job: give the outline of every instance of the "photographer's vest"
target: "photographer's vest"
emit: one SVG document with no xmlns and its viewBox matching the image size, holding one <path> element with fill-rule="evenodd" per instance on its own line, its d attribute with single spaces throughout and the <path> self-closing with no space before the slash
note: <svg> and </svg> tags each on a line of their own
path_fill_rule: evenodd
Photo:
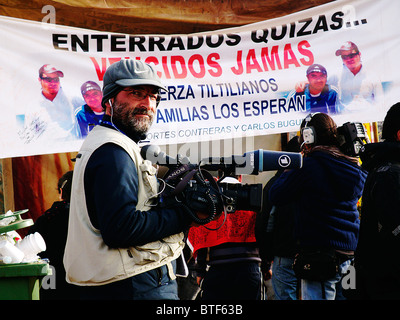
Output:
<svg viewBox="0 0 400 320">
<path fill-rule="evenodd" d="M 157 181 L 155 175 L 156 171 L 149 161 L 143 159 L 140 154 L 140 148 L 130 139 L 118 131 L 100 126 L 96 126 L 84 141 L 76 161 L 73 178 L 68 234 L 64 257 L 64 262 L 67 282 L 79 285 L 85 285 L 89 286 L 105 284 L 124 279 L 156 268 L 165 265 L 169 266 L 170 276 L 173 276 L 171 261 L 179 257 L 184 246 L 183 233 L 176 234 L 157 241 L 140 246 L 116 249 L 108 247 L 104 242 L 99 230 L 92 225 L 87 210 L 84 186 L 84 176 L 86 165 L 92 153 L 102 145 L 110 142 L 121 146 L 130 156 L 136 165 L 138 176 L 138 197 L 137 210 L 145 211 L 150 209 L 151 197 L 157 194 Z"/>
</svg>

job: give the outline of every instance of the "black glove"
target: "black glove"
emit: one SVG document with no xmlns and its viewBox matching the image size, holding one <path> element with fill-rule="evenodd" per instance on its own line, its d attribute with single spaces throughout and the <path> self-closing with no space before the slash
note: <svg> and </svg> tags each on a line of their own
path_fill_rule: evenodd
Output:
<svg viewBox="0 0 400 320">
<path fill-rule="evenodd" d="M 199 224 L 205 224 L 213 220 L 218 217 L 224 211 L 222 200 L 219 192 L 212 187 L 207 184 L 203 185 L 193 184 L 195 185 L 188 185 L 184 192 L 185 200 L 185 204 L 193 213 L 199 212 L 208 217 L 204 219 L 199 219 L 195 214 L 194 221 Z"/>
</svg>

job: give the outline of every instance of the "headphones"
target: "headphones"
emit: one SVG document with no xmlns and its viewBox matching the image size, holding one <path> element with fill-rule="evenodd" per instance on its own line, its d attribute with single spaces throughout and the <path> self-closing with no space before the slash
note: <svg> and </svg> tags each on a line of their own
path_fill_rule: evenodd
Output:
<svg viewBox="0 0 400 320">
<path fill-rule="evenodd" d="M 316 142 L 316 134 L 315 130 L 313 126 L 308 126 L 309 122 L 312 120 L 313 116 L 319 113 L 319 112 L 315 113 L 310 113 L 305 119 L 305 124 L 303 128 L 301 129 L 301 133 L 303 140 L 302 146 L 304 144 L 308 145 Z"/>
</svg>

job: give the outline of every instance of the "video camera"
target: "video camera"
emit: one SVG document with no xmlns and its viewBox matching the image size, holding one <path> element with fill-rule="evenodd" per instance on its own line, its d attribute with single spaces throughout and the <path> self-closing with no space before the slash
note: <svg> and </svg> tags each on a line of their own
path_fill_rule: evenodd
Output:
<svg viewBox="0 0 400 320">
<path fill-rule="evenodd" d="M 197 224 L 206 224 L 222 213 L 232 213 L 238 210 L 260 211 L 262 204 L 262 184 L 233 184 L 216 181 L 209 171 L 222 171 L 225 177 L 245 174 L 256 175 L 261 172 L 284 169 L 298 168 L 302 167 L 302 157 L 301 153 L 258 150 L 247 152 L 240 156 L 203 158 L 199 164 L 191 164 L 188 157 L 177 156 L 173 158 L 162 152 L 158 146 L 152 145 L 146 145 L 141 148 L 141 154 L 143 158 L 155 164 L 168 167 L 168 171 L 161 180 L 164 184 L 161 187 L 160 205 L 167 207 L 173 205 L 178 205 L 184 208 Z M 200 220 L 193 211 L 207 213 L 208 217 Z"/>
<path fill-rule="evenodd" d="M 346 122 L 341 126 L 337 128 L 338 133 L 339 143 L 341 151 L 347 155 L 354 157 L 359 156 L 360 151 L 362 151 L 363 147 L 366 143 L 370 143 L 369 139 L 363 124 L 359 122 Z"/>
</svg>

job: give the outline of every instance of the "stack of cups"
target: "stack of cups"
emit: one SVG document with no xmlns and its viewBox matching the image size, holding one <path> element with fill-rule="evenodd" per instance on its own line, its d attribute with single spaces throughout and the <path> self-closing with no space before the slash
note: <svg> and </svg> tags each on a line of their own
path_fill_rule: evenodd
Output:
<svg viewBox="0 0 400 320">
<path fill-rule="evenodd" d="M 21 263 L 25 256 L 23 251 L 18 248 L 8 241 L 6 240 L 2 240 L 4 241 L 0 241 L 0 256 L 2 256 L 2 259 L 3 263 Z"/>
<path fill-rule="evenodd" d="M 25 256 L 23 260 L 23 262 L 31 262 L 37 260 L 37 254 L 41 252 L 46 250 L 46 245 L 44 240 L 42 236 L 37 232 L 33 233 L 35 234 L 30 234 L 23 238 L 21 241 L 17 242 L 16 247 L 23 252 Z"/>
</svg>

